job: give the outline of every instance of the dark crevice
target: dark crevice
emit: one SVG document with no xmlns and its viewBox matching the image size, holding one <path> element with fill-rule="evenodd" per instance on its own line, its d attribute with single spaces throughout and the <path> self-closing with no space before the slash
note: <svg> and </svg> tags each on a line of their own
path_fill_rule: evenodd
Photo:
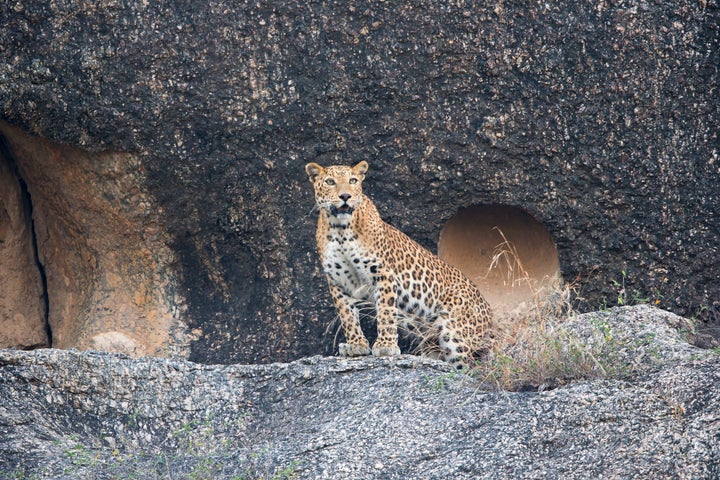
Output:
<svg viewBox="0 0 720 480">
<path fill-rule="evenodd" d="M 33 210 L 30 193 L 25 182 L 20 175 L 17 176 L 21 189 L 23 199 L 29 209 L 30 219 L 31 235 L 34 259 L 41 278 L 43 304 L 43 311 L 45 328 L 48 340 L 48 347 L 52 347 L 53 340 L 52 333 L 52 329 L 49 320 L 49 301 L 47 275 L 44 266 L 40 260 Z"/>
<path fill-rule="evenodd" d="M 47 347 L 52 347 L 53 342 L 52 329 L 49 320 L 49 300 L 47 276 L 45 268 L 40 259 L 35 225 L 35 221 L 31 196 L 27 185 L 20 173 L 5 137 L 0 134 L 0 158 L 4 158 L 17 179 L 20 186 L 23 205 L 27 212 L 30 220 L 30 230 L 33 253 L 35 263 L 40 275 L 42 291 L 43 311 L 43 317 L 47 339 Z"/>
</svg>

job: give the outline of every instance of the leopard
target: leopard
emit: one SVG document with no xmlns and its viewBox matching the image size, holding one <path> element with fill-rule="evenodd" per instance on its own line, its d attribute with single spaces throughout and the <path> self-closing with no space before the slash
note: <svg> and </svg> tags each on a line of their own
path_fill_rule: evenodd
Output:
<svg viewBox="0 0 720 480">
<path fill-rule="evenodd" d="M 369 167 L 367 160 L 353 166 L 337 165 L 324 167 L 313 162 L 307 164 L 305 170 L 314 190 L 318 219 L 315 240 L 322 267 L 345 339 L 339 346 L 339 355 L 347 357 L 400 355 L 398 327 L 417 339 L 420 353 L 454 364 L 459 368 L 472 364 L 478 353 L 487 348 L 487 336 L 494 317 L 491 308 L 476 285 L 456 267 L 452 266 L 382 219 L 373 201 L 363 193 L 362 185 Z M 377 336 L 371 348 L 359 322 L 368 306 L 375 314 Z"/>
</svg>

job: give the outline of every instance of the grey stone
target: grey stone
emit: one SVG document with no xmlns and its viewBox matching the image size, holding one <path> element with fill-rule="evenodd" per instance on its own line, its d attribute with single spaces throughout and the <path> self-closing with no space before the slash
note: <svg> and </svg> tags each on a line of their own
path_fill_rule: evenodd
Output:
<svg viewBox="0 0 720 480">
<path fill-rule="evenodd" d="M 289 363 L 220 366 L 153 358 L 133 359 L 117 354 L 52 350 L 0 352 L 0 475 L 24 478 L 285 478 L 319 479 L 490 478 L 660 478 L 711 479 L 720 476 L 720 356 L 715 352 L 699 349 L 683 342 L 685 319 L 647 306 L 583 314 L 571 322 L 577 337 L 591 341 L 597 325 L 610 328 L 620 347 L 634 339 L 638 348 L 625 350 L 623 361 L 635 366 L 624 378 L 581 381 L 546 392 L 487 391 L 474 379 L 451 369 L 450 365 L 419 357 L 345 359 L 314 356 Z"/>
</svg>

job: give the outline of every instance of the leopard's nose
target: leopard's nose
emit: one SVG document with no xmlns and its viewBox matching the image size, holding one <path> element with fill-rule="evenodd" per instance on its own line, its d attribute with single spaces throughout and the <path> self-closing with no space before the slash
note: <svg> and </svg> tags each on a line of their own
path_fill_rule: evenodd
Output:
<svg viewBox="0 0 720 480">
<path fill-rule="evenodd" d="M 351 197 L 351 195 L 347 193 L 344 193 L 339 195 L 339 197 L 345 202 L 347 202 Z"/>
</svg>

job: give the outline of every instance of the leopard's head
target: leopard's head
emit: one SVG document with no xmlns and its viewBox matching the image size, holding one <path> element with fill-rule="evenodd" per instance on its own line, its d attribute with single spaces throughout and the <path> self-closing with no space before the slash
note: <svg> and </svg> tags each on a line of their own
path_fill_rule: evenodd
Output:
<svg viewBox="0 0 720 480">
<path fill-rule="evenodd" d="M 362 161 L 354 166 L 330 166 L 325 168 L 315 163 L 306 164 L 306 171 L 315 191 L 315 197 L 318 208 L 327 210 L 332 215 L 339 218 L 349 218 L 362 200 L 362 182 L 368 169 L 368 162 Z"/>
</svg>

